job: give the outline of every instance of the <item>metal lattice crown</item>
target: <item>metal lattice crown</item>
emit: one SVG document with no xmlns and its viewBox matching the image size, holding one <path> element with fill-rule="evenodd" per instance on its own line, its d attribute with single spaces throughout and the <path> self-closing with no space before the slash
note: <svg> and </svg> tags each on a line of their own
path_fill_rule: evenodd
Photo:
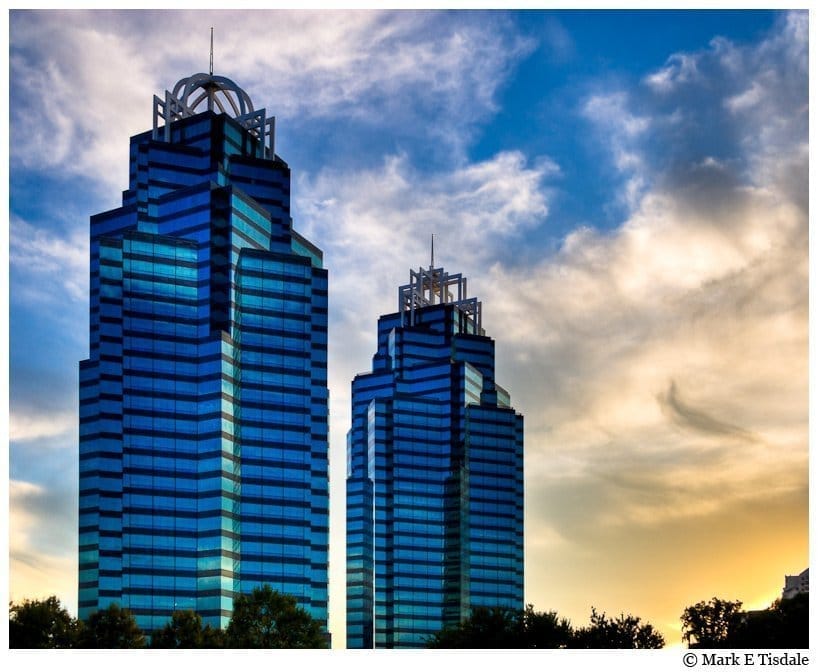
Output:
<svg viewBox="0 0 818 672">
<path fill-rule="evenodd" d="M 153 116 L 153 139 L 171 142 L 171 123 L 206 110 L 229 115 L 262 142 L 259 143 L 259 155 L 263 158 L 274 158 L 274 148 L 275 117 L 267 117 L 265 109 L 255 110 L 248 94 L 234 82 L 228 78 L 211 74 L 198 73 L 178 81 L 171 92 L 166 90 L 164 100 L 154 95 Z M 160 128 L 160 120 L 164 122 L 164 126 Z"/>
</svg>

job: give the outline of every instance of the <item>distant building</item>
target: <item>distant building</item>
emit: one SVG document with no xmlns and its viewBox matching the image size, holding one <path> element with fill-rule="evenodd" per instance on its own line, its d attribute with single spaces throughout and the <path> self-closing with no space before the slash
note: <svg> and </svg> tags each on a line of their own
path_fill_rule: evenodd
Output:
<svg viewBox="0 0 818 672">
<path fill-rule="evenodd" d="M 782 595 L 782 599 L 790 599 L 801 593 L 809 593 L 809 569 L 807 568 L 798 575 L 785 575 L 785 583 Z"/>
<path fill-rule="evenodd" d="M 79 616 L 83 619 L 115 602 L 132 611 L 140 628 L 150 633 L 166 624 L 175 610 L 195 609 L 208 625 L 225 628 L 231 616 L 234 597 L 264 583 L 292 597 L 326 628 L 328 609 L 328 470 L 327 275 L 320 250 L 293 229 L 290 214 L 290 168 L 274 151 L 274 119 L 253 106 L 247 93 L 224 77 L 200 74 L 182 80 L 162 98 L 154 97 L 153 129 L 130 138 L 130 181 L 119 208 L 90 217 L 90 353 L 80 364 L 79 506 Z"/>
<path fill-rule="evenodd" d="M 359 374 L 352 383 L 352 426 L 348 436 L 347 494 L 347 648 L 391 648 L 424 647 L 428 638 L 447 625 L 458 625 L 477 606 L 523 609 L 524 603 L 523 503 L 523 417 L 512 408 L 509 394 L 495 382 L 494 341 L 482 330 L 480 301 L 468 297 L 465 278 L 433 265 L 411 272 L 410 283 L 398 289 L 398 312 L 382 316 L 378 323 L 378 346 L 371 373 Z"/>
</svg>

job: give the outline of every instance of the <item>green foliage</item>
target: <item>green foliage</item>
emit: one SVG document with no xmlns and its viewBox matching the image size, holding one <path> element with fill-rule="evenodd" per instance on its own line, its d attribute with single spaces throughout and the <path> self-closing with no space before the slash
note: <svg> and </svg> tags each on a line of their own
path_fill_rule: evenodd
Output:
<svg viewBox="0 0 818 672">
<path fill-rule="evenodd" d="M 474 609 L 471 616 L 457 626 L 449 626 L 434 635 L 427 643 L 430 648 L 484 648 L 509 649 L 554 648 L 661 648 L 664 644 L 664 639 L 650 624 L 641 622 L 640 618 L 624 614 L 616 619 L 610 619 L 592 609 L 590 626 L 574 630 L 567 619 L 559 618 L 556 612 L 536 612 L 531 604 L 524 610 L 515 610 L 479 607 Z"/>
<path fill-rule="evenodd" d="M 655 649 L 662 648 L 665 643 L 663 636 L 648 623 L 642 623 L 640 618 L 634 616 L 621 614 L 617 619 L 608 619 L 604 613 L 600 614 L 592 607 L 591 621 L 589 626 L 575 630 L 572 647 L 576 648 L 593 649 Z"/>
<path fill-rule="evenodd" d="M 459 625 L 446 627 L 434 635 L 426 645 L 430 648 L 523 648 L 525 626 L 523 612 L 516 610 L 497 608 L 475 607 L 470 618 Z"/>
<path fill-rule="evenodd" d="M 177 649 L 224 648 L 224 633 L 219 629 L 213 628 L 209 625 L 203 626 L 201 616 L 193 610 L 175 611 L 170 620 L 164 627 L 153 634 L 151 640 L 151 648 Z"/>
<path fill-rule="evenodd" d="M 89 618 L 79 640 L 79 647 L 91 649 L 117 649 L 140 648 L 145 647 L 145 639 L 144 635 L 137 625 L 133 616 L 129 610 L 120 608 L 118 604 L 112 603 L 107 609 L 94 612 Z"/>
<path fill-rule="evenodd" d="M 729 602 L 713 598 L 709 603 L 701 602 L 686 609 L 682 616 L 685 639 L 691 647 L 704 648 L 763 648 L 767 649 L 782 648 L 809 648 L 809 596 L 805 592 L 790 599 L 776 600 L 767 610 L 744 612 L 740 611 L 741 602 Z"/>
<path fill-rule="evenodd" d="M 774 637 L 769 638 L 763 645 L 772 648 L 809 648 L 809 593 L 801 593 L 790 599 L 782 599 L 773 604 L 770 610 L 774 609 L 780 619 L 780 628 Z"/>
<path fill-rule="evenodd" d="M 690 647 L 703 648 L 729 647 L 728 639 L 741 620 L 741 602 L 725 600 L 714 597 L 707 602 L 701 601 L 694 605 L 686 608 L 681 615 L 683 638 Z"/>
<path fill-rule="evenodd" d="M 261 587 L 256 588 L 249 594 L 242 595 L 234 600 L 232 617 L 226 632 L 226 647 L 247 649 L 256 648 L 327 648 L 327 643 L 321 632 L 319 624 L 303 609 L 299 607 L 293 597 L 279 593 L 266 584 Z"/>
<path fill-rule="evenodd" d="M 9 603 L 9 648 L 70 648 L 75 646 L 82 626 L 80 622 L 72 618 L 55 595 L 42 600 L 24 600 L 22 604 Z"/>
<path fill-rule="evenodd" d="M 524 646 L 521 648 L 566 648 L 571 644 L 573 631 L 569 620 L 558 617 L 557 612 L 535 612 L 531 604 L 526 606 L 523 618 L 525 635 Z"/>
</svg>

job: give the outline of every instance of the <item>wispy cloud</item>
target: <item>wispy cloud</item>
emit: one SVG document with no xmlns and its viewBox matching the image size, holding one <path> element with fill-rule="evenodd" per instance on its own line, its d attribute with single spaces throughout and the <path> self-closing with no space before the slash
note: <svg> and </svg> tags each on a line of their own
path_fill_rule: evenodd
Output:
<svg viewBox="0 0 818 672">
<path fill-rule="evenodd" d="M 387 157 L 381 168 L 361 171 L 325 170 L 314 176 L 302 175 L 297 182 L 297 204 L 307 237 L 321 242 L 332 277 L 330 311 L 330 386 L 333 391 L 333 443 L 342 459 L 349 412 L 349 382 L 355 374 L 366 369 L 374 352 L 374 338 L 377 316 L 397 310 L 397 287 L 407 281 L 409 268 L 428 264 L 431 233 L 436 235 L 436 262 L 457 271 L 479 275 L 478 270 L 505 256 L 511 260 L 526 231 L 543 224 L 548 212 L 547 182 L 559 168 L 545 157 L 530 166 L 520 152 L 503 152 L 487 160 L 446 171 L 422 172 L 413 167 L 404 155 Z"/>
<path fill-rule="evenodd" d="M 11 219 L 9 261 L 15 300 L 62 305 L 66 300 L 87 303 L 88 291 L 89 246 L 85 227 L 75 227 L 65 232 L 60 232 L 35 226 L 12 214 Z"/>
<path fill-rule="evenodd" d="M 686 401 L 682 400 L 675 381 L 671 381 L 667 390 L 657 395 L 657 400 L 663 412 L 676 426 L 708 435 L 714 435 L 720 438 L 735 438 L 744 442 L 756 443 L 760 440 L 755 434 L 743 428 L 717 418 L 702 408 L 697 407 Z"/>
<path fill-rule="evenodd" d="M 605 149 L 612 166 L 620 172 L 621 188 L 619 196 L 628 216 L 639 207 L 643 196 L 658 188 L 681 189 L 690 183 L 716 177 L 722 184 L 725 180 L 765 188 L 788 188 L 787 200 L 806 209 L 806 173 L 797 174 L 807 155 L 808 109 L 804 85 L 807 78 L 806 38 L 808 21 L 806 12 L 793 12 L 781 15 L 774 30 L 757 44 L 738 44 L 722 37 L 715 37 L 704 50 L 671 54 L 664 66 L 630 86 L 600 86 L 585 99 L 583 111 L 594 135 Z M 720 177 L 712 172 L 691 169 L 708 156 L 723 169 Z M 714 184 L 712 194 L 721 193 L 720 184 Z"/>
<path fill-rule="evenodd" d="M 553 461 L 555 447 L 572 454 L 571 470 L 583 463 L 598 464 L 598 453 L 639 456 L 648 447 L 662 446 L 670 453 L 677 451 L 699 469 L 705 469 L 697 450 L 725 437 L 712 430 L 709 436 L 690 436 L 677 432 L 680 418 L 706 426 L 736 429 L 732 437 L 753 445 L 753 460 L 737 454 L 738 464 L 713 476 L 731 482 L 744 478 L 756 479 L 778 461 L 781 469 L 802 468 L 806 454 L 806 404 L 807 292 L 806 219 L 797 207 L 780 203 L 779 196 L 736 187 L 730 199 L 732 215 L 726 218 L 720 209 L 693 219 L 685 201 L 667 193 L 644 198 L 641 210 L 616 232 L 601 234 L 590 231 L 574 233 L 556 256 L 529 270 L 496 265 L 482 294 L 488 308 L 484 317 L 489 329 L 504 335 L 498 350 L 514 353 L 504 362 L 515 382 L 517 402 L 526 409 L 532 473 L 560 471 Z M 678 392 L 683 389 L 701 400 L 695 409 Z M 663 470 L 649 452 L 643 468 Z M 785 431 L 794 424 L 801 427 L 796 437 Z M 758 451 L 759 436 L 769 448 Z"/>
<path fill-rule="evenodd" d="M 657 91 L 631 89 L 611 98 L 600 97 L 584 110 L 599 128 L 612 131 L 611 161 L 631 150 L 638 160 L 620 165 L 650 175 L 621 225 L 612 230 L 578 229 L 567 236 L 559 250 L 531 267 L 498 262 L 480 283 L 487 329 L 497 334 L 500 380 L 512 380 L 512 400 L 526 414 L 527 525 L 560 542 L 542 549 L 530 566 L 528 600 L 588 609 L 574 589 L 566 589 L 551 578 L 582 566 L 590 575 L 584 598 L 612 583 L 638 581 L 647 601 L 667 604 L 667 622 L 678 616 L 678 604 L 727 589 L 771 566 L 766 544 L 776 543 L 782 558 L 803 557 L 807 521 L 808 461 L 808 249 L 805 55 L 802 14 L 785 18 L 769 38 L 756 46 L 736 46 L 720 40 L 703 53 L 691 55 L 685 82 Z M 749 95 L 741 106 L 729 103 L 754 87 L 764 93 Z M 722 560 L 734 568 L 735 576 L 717 570 Z M 631 599 L 637 610 L 641 600 L 630 592 L 621 599 Z M 710 127 L 718 129 L 718 142 L 711 142 Z M 713 559 L 708 569 L 698 559 Z"/>
<path fill-rule="evenodd" d="M 20 413 L 12 413 L 9 417 L 9 441 L 25 442 L 54 437 L 60 437 L 65 438 L 67 434 L 76 432 L 77 426 L 77 412 L 66 412 L 55 414 L 44 411 L 26 414 Z"/>
<path fill-rule="evenodd" d="M 75 549 L 76 509 L 76 498 L 66 488 L 50 491 L 42 486 L 24 481 L 10 480 L 9 485 L 9 549 L 10 599 L 16 602 L 25 599 L 37 599 L 56 594 L 73 613 L 76 609 L 76 583 L 77 561 Z"/>
<path fill-rule="evenodd" d="M 17 140 L 11 149 L 13 160 L 23 167 L 54 167 L 71 174 L 92 175 L 103 189 L 120 189 L 127 183 L 127 137 L 143 130 L 151 116 L 147 102 L 182 76 L 206 69 L 208 32 L 202 25 L 216 27 L 216 71 L 225 75 L 242 72 L 240 85 L 252 93 L 257 106 L 291 123 L 332 118 L 349 132 L 349 122 L 427 141 L 459 156 L 479 121 L 496 111 L 496 91 L 514 64 L 534 47 L 532 42 L 516 36 L 500 15 L 490 28 L 483 22 L 432 12 L 321 11 L 110 12 L 14 12 L 11 17 L 12 130 Z M 199 31 L 203 39 L 179 41 L 178 35 L 194 36 Z M 143 109 L 123 101 L 146 101 Z M 174 44 L 174 52 L 168 56 L 168 44 Z"/>
<path fill-rule="evenodd" d="M 430 234 L 437 234 L 439 259 L 449 256 L 468 271 L 504 255 L 512 257 L 512 243 L 521 240 L 525 232 L 542 224 L 549 213 L 545 182 L 558 168 L 545 158 L 531 166 L 520 152 L 503 152 L 487 160 L 447 171 L 422 172 L 410 165 L 405 156 L 388 156 L 380 169 L 357 171 L 323 171 L 314 177 L 303 176 L 298 183 L 298 206 L 308 234 L 327 247 L 334 272 L 333 289 L 342 295 L 336 302 L 357 312 L 357 305 L 373 305 L 367 301 L 383 294 L 382 287 L 402 284 L 409 267 L 428 262 Z M 379 278 L 377 285 L 360 284 L 361 273 Z M 346 294 L 346 287 L 358 289 Z M 383 299 L 391 305 L 393 297 Z"/>
<path fill-rule="evenodd" d="M 645 135 L 651 126 L 651 119 L 631 111 L 628 93 L 621 91 L 594 93 L 584 103 L 582 112 L 595 129 L 598 136 L 610 153 L 613 164 L 624 180 L 624 188 L 619 197 L 622 202 L 630 211 L 635 207 L 648 185 L 649 180 L 641 149 L 643 145 Z"/>
<path fill-rule="evenodd" d="M 678 53 L 670 56 L 664 67 L 646 76 L 644 80 L 648 86 L 661 93 L 669 92 L 685 84 L 693 82 L 698 77 L 698 56 L 694 54 Z"/>
</svg>

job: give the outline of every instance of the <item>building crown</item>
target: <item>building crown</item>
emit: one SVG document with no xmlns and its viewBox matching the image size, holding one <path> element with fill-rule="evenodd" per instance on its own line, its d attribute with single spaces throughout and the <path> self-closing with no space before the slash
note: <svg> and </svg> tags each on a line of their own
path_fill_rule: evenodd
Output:
<svg viewBox="0 0 818 672">
<path fill-rule="evenodd" d="M 259 139 L 259 154 L 261 158 L 274 158 L 275 117 L 266 117 L 266 109 L 255 110 L 249 95 L 233 81 L 226 77 L 211 74 L 199 73 L 179 80 L 171 91 L 166 90 L 164 100 L 155 95 L 153 99 L 153 139 L 171 142 L 171 123 L 199 113 L 205 110 L 229 115 L 255 137 Z M 160 121 L 165 123 L 160 127 Z"/>
<path fill-rule="evenodd" d="M 432 251 L 432 262 L 428 268 L 410 269 L 410 282 L 399 287 L 398 298 L 402 326 L 414 326 L 416 310 L 428 306 L 443 304 L 449 304 L 455 307 L 462 323 L 462 331 L 483 335 L 481 313 L 482 303 L 475 297 L 468 297 L 467 280 L 461 273 L 450 274 L 442 267 L 435 267 Z"/>
</svg>

